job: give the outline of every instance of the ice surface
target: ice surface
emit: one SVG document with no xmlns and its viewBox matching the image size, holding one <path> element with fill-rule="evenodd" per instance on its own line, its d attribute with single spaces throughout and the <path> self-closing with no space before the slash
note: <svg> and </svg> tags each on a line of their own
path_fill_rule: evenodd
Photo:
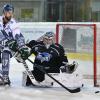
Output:
<svg viewBox="0 0 100 100">
<path fill-rule="evenodd" d="M 89 80 L 84 80 L 87 81 L 84 87 L 83 87 L 81 92 L 80 93 L 72 94 L 65 90 L 65 89 L 58 87 L 60 88 L 33 88 L 23 87 L 22 84 L 22 72 L 25 70 L 22 64 L 17 63 L 15 59 L 11 59 L 10 75 L 10 77 L 12 84 L 11 88 L 2 88 L 1 86 L 0 91 L 0 100 L 90 100 L 88 99 L 93 100 L 100 100 L 100 93 L 95 94 L 96 89 L 97 90 L 100 90 L 100 88 L 95 88 L 90 84 L 88 84 Z M 30 68 L 32 68 L 32 66 L 30 63 Z"/>
</svg>

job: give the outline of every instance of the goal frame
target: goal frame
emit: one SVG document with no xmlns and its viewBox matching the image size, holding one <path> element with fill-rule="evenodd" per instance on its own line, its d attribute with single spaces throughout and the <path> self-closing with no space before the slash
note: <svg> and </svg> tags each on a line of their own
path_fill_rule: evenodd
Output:
<svg viewBox="0 0 100 100">
<path fill-rule="evenodd" d="M 93 36 L 94 34 L 93 43 L 93 83 L 96 88 L 98 86 L 97 81 L 97 45 L 96 47 L 97 43 L 97 40 L 96 42 L 97 38 L 97 33 L 96 28 L 97 30 L 96 24 L 72 24 L 74 23 L 70 24 L 64 24 L 66 23 L 62 24 L 57 24 L 56 27 L 56 43 L 59 43 L 59 27 L 65 25 L 72 25 L 85 26 L 89 26 L 93 27 Z"/>
</svg>

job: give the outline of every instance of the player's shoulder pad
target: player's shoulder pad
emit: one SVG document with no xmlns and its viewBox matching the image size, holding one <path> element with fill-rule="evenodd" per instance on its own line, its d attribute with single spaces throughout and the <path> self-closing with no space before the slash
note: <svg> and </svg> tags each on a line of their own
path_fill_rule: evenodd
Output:
<svg viewBox="0 0 100 100">
<path fill-rule="evenodd" d="M 57 43 L 54 44 L 54 45 L 59 52 L 59 50 L 63 52 L 61 53 L 65 52 L 63 46 Z"/>
<path fill-rule="evenodd" d="M 17 21 L 13 18 L 12 17 L 10 22 L 13 23 L 15 23 L 16 25 Z"/>
<path fill-rule="evenodd" d="M 16 21 L 13 17 L 10 22 L 10 27 L 12 30 L 21 29 L 19 27 L 19 23 L 17 22 Z"/>
</svg>

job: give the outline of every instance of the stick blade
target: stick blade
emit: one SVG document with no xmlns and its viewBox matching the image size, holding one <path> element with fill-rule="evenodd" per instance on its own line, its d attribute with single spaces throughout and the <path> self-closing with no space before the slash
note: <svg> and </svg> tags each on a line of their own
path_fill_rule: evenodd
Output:
<svg viewBox="0 0 100 100">
<path fill-rule="evenodd" d="M 95 91 L 95 93 L 100 93 L 100 91 Z"/>
<path fill-rule="evenodd" d="M 72 89 L 72 90 L 67 88 L 67 90 L 71 93 L 77 93 L 81 91 L 81 89 L 80 88 Z"/>
</svg>

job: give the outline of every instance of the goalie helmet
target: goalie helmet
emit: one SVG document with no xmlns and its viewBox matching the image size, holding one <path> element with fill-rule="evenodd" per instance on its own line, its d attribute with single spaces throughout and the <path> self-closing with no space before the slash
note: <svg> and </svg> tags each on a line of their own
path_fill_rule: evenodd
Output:
<svg viewBox="0 0 100 100">
<path fill-rule="evenodd" d="M 46 35 L 45 33 L 44 38 L 53 39 L 54 37 L 54 33 L 52 32 L 46 32 Z"/>
<path fill-rule="evenodd" d="M 6 12 L 10 11 L 14 12 L 14 7 L 12 5 L 8 4 L 4 5 L 3 9 L 3 13 Z"/>
<path fill-rule="evenodd" d="M 43 37 L 43 41 L 47 48 L 52 44 L 54 43 L 54 33 L 52 32 L 46 32 L 46 33 Z"/>
</svg>

